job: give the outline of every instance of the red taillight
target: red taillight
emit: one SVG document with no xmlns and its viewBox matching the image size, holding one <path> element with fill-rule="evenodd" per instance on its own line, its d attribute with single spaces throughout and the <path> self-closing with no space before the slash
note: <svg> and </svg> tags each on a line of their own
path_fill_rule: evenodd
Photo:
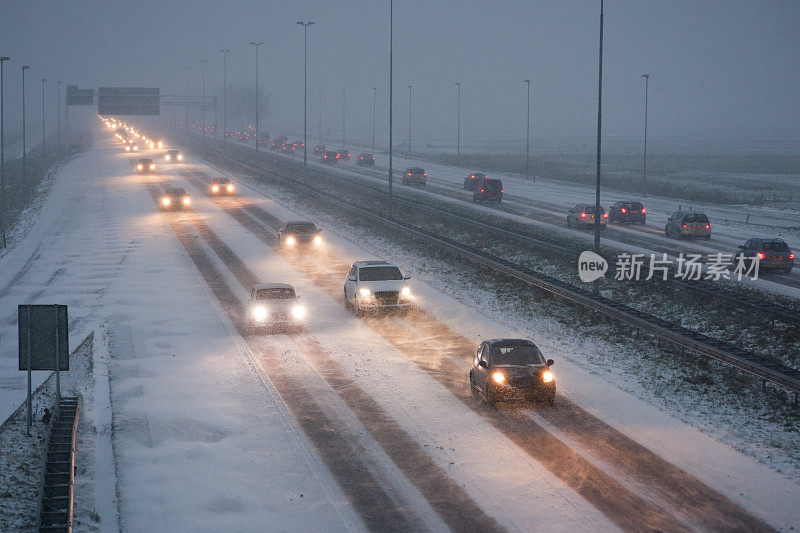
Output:
<svg viewBox="0 0 800 533">
<path fill-rule="evenodd" d="M 706 224 L 706 229 L 710 229 L 710 224 Z"/>
<path fill-rule="evenodd" d="M 759 259 L 763 259 L 765 258 L 765 254 L 762 252 L 758 252 L 757 254 Z"/>
<path fill-rule="evenodd" d="M 481 189 L 480 192 L 483 193 L 486 191 L 483 189 Z"/>
<path fill-rule="evenodd" d="M 502 188 L 500 192 L 503 193 L 504 191 Z"/>
<path fill-rule="evenodd" d="M 642 208 L 641 213 L 643 214 L 647 213 L 646 212 L 645 208 Z"/>
<path fill-rule="evenodd" d="M 626 209 L 624 208 L 622 208 L 621 211 L 621 213 L 626 213 Z"/>
<path fill-rule="evenodd" d="M 604 218 L 608 218 L 608 213 L 604 213 L 603 216 Z"/>
<path fill-rule="evenodd" d="M 584 212 L 582 213 L 581 213 L 580 217 L 582 218 L 586 218 L 586 213 Z"/>
<path fill-rule="evenodd" d="M 428 175 L 426 173 L 422 173 L 424 174 L 422 175 L 426 177 Z"/>
<path fill-rule="evenodd" d="M 794 254 L 792 253 L 790 253 L 788 257 L 790 259 L 794 259 Z"/>
<path fill-rule="evenodd" d="M 408 173 L 408 176 L 411 176 L 412 174 L 413 173 Z"/>
<path fill-rule="evenodd" d="M 684 228 L 687 228 L 687 225 L 686 224 L 682 224 L 683 229 Z"/>
</svg>

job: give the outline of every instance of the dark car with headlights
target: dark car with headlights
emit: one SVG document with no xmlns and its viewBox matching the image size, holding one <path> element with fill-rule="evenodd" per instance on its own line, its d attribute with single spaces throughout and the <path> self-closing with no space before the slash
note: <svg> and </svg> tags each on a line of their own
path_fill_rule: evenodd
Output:
<svg viewBox="0 0 800 533">
<path fill-rule="evenodd" d="M 502 200 L 504 192 L 502 181 L 498 179 L 482 178 L 480 182 L 473 193 L 473 202 L 495 202 L 500 203 Z"/>
<path fill-rule="evenodd" d="M 775 270 L 790 273 L 794 265 L 794 255 L 785 241 L 777 238 L 752 238 L 746 241 L 744 245 L 739 245 L 735 256 L 743 255 L 747 258 L 755 259 L 757 256 L 759 263 L 759 269 L 764 270 Z"/>
<path fill-rule="evenodd" d="M 235 184 L 228 178 L 223 177 L 219 178 L 213 178 L 209 185 L 209 191 L 212 196 L 221 195 L 231 195 L 235 194 Z"/>
<path fill-rule="evenodd" d="M 182 188 L 166 188 L 160 199 L 160 207 L 162 211 L 173 210 L 188 210 L 191 205 L 191 198 L 187 192 Z"/>
<path fill-rule="evenodd" d="M 140 159 L 137 161 L 136 168 L 138 173 L 156 173 L 156 165 L 152 159 Z"/>
<path fill-rule="evenodd" d="M 291 221 L 283 224 L 279 229 L 278 236 L 280 245 L 288 249 L 293 249 L 299 247 L 310 245 L 316 247 L 322 246 L 323 240 L 320 234 L 320 230 L 316 227 L 314 223 L 307 221 Z"/>
<path fill-rule="evenodd" d="M 474 357 L 469 376 L 471 390 L 476 396 L 483 395 L 489 404 L 494 405 L 501 401 L 517 400 L 539 402 L 551 405 L 555 402 L 556 384 L 550 367 L 554 364 L 554 360 L 545 360 L 539 349 L 532 341 L 525 339 L 491 339 L 481 343 Z"/>
<path fill-rule="evenodd" d="M 183 161 L 183 155 L 177 150 L 168 150 L 165 155 L 164 158 L 167 162 L 172 163 L 177 163 Z"/>
<path fill-rule="evenodd" d="M 609 210 L 608 222 L 615 222 L 620 224 L 637 223 L 645 226 L 646 220 L 646 210 L 640 201 L 620 201 L 612 205 Z"/>
<path fill-rule="evenodd" d="M 321 153 L 321 163 L 333 164 L 337 163 L 339 159 L 339 155 L 336 151 L 327 150 Z"/>
<path fill-rule="evenodd" d="M 357 166 L 375 166 L 375 158 L 373 154 L 369 153 L 361 153 L 357 160 Z"/>
</svg>

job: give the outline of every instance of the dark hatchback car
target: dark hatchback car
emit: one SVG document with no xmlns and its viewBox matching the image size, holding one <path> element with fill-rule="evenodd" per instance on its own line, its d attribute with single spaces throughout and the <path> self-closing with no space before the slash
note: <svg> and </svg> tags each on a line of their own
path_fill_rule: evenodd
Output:
<svg viewBox="0 0 800 533">
<path fill-rule="evenodd" d="M 493 339 L 482 342 L 476 353 L 469 373 L 470 387 L 474 395 L 483 395 L 490 404 L 494 405 L 501 401 L 513 400 L 536 401 L 551 405 L 555 402 L 556 386 L 554 377 L 549 368 L 554 364 L 553 360 L 545 360 L 539 349 L 532 341 L 525 339 Z"/>
<path fill-rule="evenodd" d="M 464 178 L 464 190 L 475 190 L 479 182 L 483 179 L 487 177 L 485 174 L 473 173 Z"/>
<path fill-rule="evenodd" d="M 735 256 L 742 254 L 748 257 L 759 257 L 759 269 L 766 270 L 775 270 L 790 273 L 794 265 L 794 253 L 792 253 L 786 242 L 781 239 L 773 238 L 751 238 L 743 245 L 739 245 Z"/>
<path fill-rule="evenodd" d="M 314 223 L 307 221 L 292 221 L 284 223 L 280 228 L 278 235 L 280 245 L 288 249 L 311 245 L 317 247 L 322 245 L 323 241 L 319 230 Z"/>
<path fill-rule="evenodd" d="M 339 159 L 345 159 L 349 160 L 351 158 L 351 154 L 348 150 L 342 149 L 343 150 L 338 150 L 337 153 L 339 157 Z"/>
<path fill-rule="evenodd" d="M 321 155 L 321 163 L 333 164 L 337 163 L 339 159 L 339 155 L 337 152 L 326 150 Z"/>
<path fill-rule="evenodd" d="M 160 199 L 160 207 L 162 211 L 173 210 L 188 210 L 191 205 L 191 198 L 183 188 L 166 188 Z"/>
<path fill-rule="evenodd" d="M 473 192 L 473 202 L 483 202 L 485 201 L 501 203 L 504 191 L 503 188 L 502 181 L 498 179 L 483 178 Z"/>
<path fill-rule="evenodd" d="M 138 173 L 151 173 L 155 174 L 156 170 L 156 165 L 152 159 L 140 159 L 137 161 L 136 168 Z"/>
<path fill-rule="evenodd" d="M 215 178 L 211 180 L 209 188 L 211 195 L 231 195 L 235 194 L 235 186 L 232 180 L 228 178 Z"/>
<path fill-rule="evenodd" d="M 369 153 L 361 153 L 357 160 L 357 165 L 362 166 L 375 166 L 375 158 L 373 154 Z"/>
<path fill-rule="evenodd" d="M 621 201 L 613 204 L 609 210 L 609 222 L 615 222 L 620 224 L 637 223 L 645 226 L 646 220 L 646 210 L 640 202 L 636 201 Z"/>
</svg>

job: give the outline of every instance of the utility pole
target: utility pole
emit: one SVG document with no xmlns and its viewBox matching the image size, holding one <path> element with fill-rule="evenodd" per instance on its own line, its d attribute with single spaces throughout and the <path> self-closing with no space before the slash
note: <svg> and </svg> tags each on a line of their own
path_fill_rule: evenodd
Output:
<svg viewBox="0 0 800 533">
<path fill-rule="evenodd" d="M 4 87 L 3 70 L 4 62 L 10 60 L 10 57 L 2 56 L 0 59 L 0 244 L 2 248 L 6 248 L 5 220 L 5 182 L 4 159 L 4 136 L 5 132 L 4 119 Z"/>
<path fill-rule="evenodd" d="M 531 80 L 523 80 L 527 85 L 527 122 L 526 145 L 526 164 L 525 169 L 526 176 L 530 176 L 530 86 Z"/>
<path fill-rule="evenodd" d="M 596 196 L 595 213 L 594 236 L 594 252 L 599 254 L 600 250 L 600 222 L 597 218 L 600 214 L 600 195 L 601 173 L 601 137 L 602 115 L 602 70 L 603 48 L 603 0 L 601 0 L 600 19 L 599 48 L 599 67 L 598 90 L 598 108 L 597 131 L 597 149 L 596 172 Z M 594 282 L 594 292 L 599 294 L 599 279 Z"/>
<path fill-rule="evenodd" d="M 227 148 L 227 134 L 228 130 L 227 123 L 227 55 L 232 51 L 229 49 L 219 50 L 223 55 L 223 75 L 224 81 L 223 86 L 224 86 L 223 109 L 223 137 L 224 147 Z"/>
<path fill-rule="evenodd" d="M 42 81 L 42 154 L 43 160 L 46 156 L 46 141 L 45 118 L 45 86 L 47 79 L 43 78 Z"/>
<path fill-rule="evenodd" d="M 312 25 L 315 23 L 310 21 L 308 22 L 297 22 L 297 24 L 303 26 L 304 30 L 304 133 L 303 142 L 304 146 L 303 155 L 303 159 L 304 167 L 307 167 L 307 32 L 308 26 Z"/>
<path fill-rule="evenodd" d="M 318 141 L 320 145 L 323 145 L 322 128 L 322 106 L 321 89 L 318 89 L 318 93 L 319 115 L 319 122 L 318 126 L 319 128 Z"/>
<path fill-rule="evenodd" d="M 63 82 L 64 81 L 57 81 L 57 110 L 58 120 L 57 125 L 58 123 L 58 135 L 57 133 L 59 153 L 61 152 L 62 143 L 61 142 L 61 123 L 60 100 L 60 88 Z"/>
<path fill-rule="evenodd" d="M 256 90 L 255 99 L 255 126 L 256 150 L 258 153 L 259 145 L 259 106 L 260 102 L 259 99 L 258 76 L 258 46 L 265 44 L 259 41 L 259 42 L 254 41 L 249 43 L 255 47 L 255 86 Z"/>
<path fill-rule="evenodd" d="M 202 87 L 201 107 L 202 109 L 202 140 L 204 146 L 205 144 L 206 129 L 205 126 L 205 111 L 206 107 L 205 96 L 205 68 L 208 61 L 207 59 L 202 59 L 198 61 L 200 61 L 202 65 L 202 83 L 201 81 Z"/>
<path fill-rule="evenodd" d="M 26 104 L 25 93 L 25 71 L 29 69 L 30 67 L 26 65 L 21 66 L 22 74 L 22 98 L 23 132 L 23 178 L 27 178 L 27 161 L 26 138 L 26 109 L 25 102 Z"/>
<path fill-rule="evenodd" d="M 186 119 L 185 124 L 186 134 L 188 138 L 189 132 L 189 73 L 190 67 L 185 65 L 186 75 Z"/>
<path fill-rule="evenodd" d="M 457 87 L 457 166 L 461 168 L 460 147 L 460 91 L 461 83 L 459 82 L 454 83 Z"/>
<path fill-rule="evenodd" d="M 372 153 L 374 157 L 375 151 L 375 145 L 376 123 L 376 88 L 373 88 L 373 117 L 372 140 Z"/>
<path fill-rule="evenodd" d="M 642 198 L 646 198 L 646 174 L 647 152 L 647 134 L 648 112 L 648 96 L 649 74 L 644 74 L 640 76 L 645 78 L 646 85 L 645 96 L 645 110 L 644 133 L 644 146 L 643 167 L 642 190 Z"/>
<path fill-rule="evenodd" d="M 391 215 L 393 204 L 393 146 L 393 132 L 392 128 L 393 124 L 393 0 L 390 0 L 390 39 L 389 62 L 389 170 L 389 185 L 388 189 L 389 197 L 389 210 Z"/>
<path fill-rule="evenodd" d="M 409 124 L 408 147 L 408 153 L 410 157 L 412 150 L 412 146 L 411 142 L 412 136 L 412 85 L 406 85 L 409 90 Z"/>
</svg>

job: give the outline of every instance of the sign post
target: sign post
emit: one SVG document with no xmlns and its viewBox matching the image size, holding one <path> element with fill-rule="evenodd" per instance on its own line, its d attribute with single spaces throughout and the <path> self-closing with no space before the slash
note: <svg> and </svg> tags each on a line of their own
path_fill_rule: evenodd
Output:
<svg viewBox="0 0 800 533">
<path fill-rule="evenodd" d="M 27 371 L 28 414 L 27 431 L 29 436 L 32 423 L 32 370 L 52 370 L 56 372 L 56 410 L 60 402 L 60 371 L 69 371 L 69 350 L 67 305 L 18 305 L 19 371 Z"/>
</svg>

